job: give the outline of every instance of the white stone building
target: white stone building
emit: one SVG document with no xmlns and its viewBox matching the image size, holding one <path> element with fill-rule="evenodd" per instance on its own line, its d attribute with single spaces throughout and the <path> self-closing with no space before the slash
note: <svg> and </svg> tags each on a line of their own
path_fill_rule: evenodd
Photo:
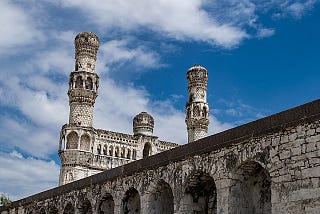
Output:
<svg viewBox="0 0 320 214">
<path fill-rule="evenodd" d="M 146 112 L 142 112 L 134 117 L 133 122 L 133 135 L 93 128 L 93 111 L 95 100 L 98 95 L 99 81 L 99 77 L 95 70 L 96 58 L 99 45 L 99 40 L 97 36 L 90 32 L 82 32 L 77 35 L 75 39 L 75 71 L 71 72 L 68 91 L 70 110 L 69 119 L 69 123 L 64 125 L 61 130 L 59 146 L 59 155 L 61 160 L 62 166 L 60 174 L 59 184 L 63 185 L 112 168 L 176 147 L 179 144 L 159 140 L 158 137 L 153 135 L 154 119 Z M 206 136 L 209 122 L 209 108 L 206 102 L 207 70 L 200 66 L 194 66 L 187 71 L 189 99 L 186 108 L 186 121 L 188 132 L 188 142 L 194 141 Z"/>
</svg>

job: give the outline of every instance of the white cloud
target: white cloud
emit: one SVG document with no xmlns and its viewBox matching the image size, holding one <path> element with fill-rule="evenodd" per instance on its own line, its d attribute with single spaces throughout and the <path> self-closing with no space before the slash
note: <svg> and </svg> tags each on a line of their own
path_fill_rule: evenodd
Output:
<svg viewBox="0 0 320 214">
<path fill-rule="evenodd" d="M 214 44 L 229 47 L 239 44 L 242 40 L 248 36 L 245 30 L 239 28 L 231 23 L 221 23 L 213 18 L 207 11 L 202 8 L 204 1 L 198 0 L 193 0 L 185 1 L 181 0 L 167 1 L 162 0 L 150 1 L 146 0 L 140 1 L 126 1 L 125 3 L 120 1 L 105 1 L 102 3 L 98 0 L 87 1 L 79 0 L 66 0 L 60 1 L 60 5 L 64 7 L 71 7 L 80 10 L 89 17 L 90 21 L 98 25 L 102 31 L 111 29 L 115 27 L 126 30 L 134 30 L 140 27 L 146 27 L 156 32 L 169 37 L 181 40 L 185 40 L 189 39 L 197 41 L 205 41 Z"/>
<path fill-rule="evenodd" d="M 0 31 L 1 36 L 0 43 L 0 54 L 11 54 L 17 52 L 22 50 L 17 48 L 25 45 L 34 44 L 42 40 L 43 38 L 41 31 L 39 31 L 35 25 L 36 22 L 33 19 L 25 10 L 11 1 L 7 0 L 2 0 L 0 3 L 0 15 L 1 13 L 0 26 L 1 26 Z"/>
<path fill-rule="evenodd" d="M 6 153 L 0 152 L 0 170 L 1 174 L 0 179 L 1 193 L 6 193 L 11 200 L 15 200 L 49 189 L 54 187 L 58 185 L 59 169 L 60 168 L 57 164 L 52 161 L 47 161 L 30 157 L 24 157 L 15 150 L 10 153 Z"/>
<path fill-rule="evenodd" d="M 262 38 L 269 37 L 275 34 L 275 30 L 274 29 L 260 28 L 257 30 L 257 36 L 258 38 Z"/>
<path fill-rule="evenodd" d="M 300 19 L 301 18 L 314 8 L 316 4 L 320 2 L 319 0 L 285 0 L 281 1 L 273 0 L 268 3 L 266 8 L 269 10 L 273 9 L 275 11 L 272 16 L 274 18 L 282 18 L 290 16 L 296 19 Z M 261 5 L 261 7 L 262 7 L 266 5 Z"/>
<path fill-rule="evenodd" d="M 32 124 L 32 121 L 14 118 L 10 118 L 9 116 L 0 116 L 1 122 L 0 127 L 2 131 L 0 132 L 1 144 L 1 148 L 11 149 L 18 148 L 25 153 L 29 154 L 36 157 L 48 158 L 52 154 L 56 153 L 58 149 L 59 137 L 59 127 L 62 123 L 51 128 L 38 126 Z"/>
<path fill-rule="evenodd" d="M 301 18 L 307 11 L 311 10 L 318 1 L 316 0 L 306 0 L 308 1 L 304 1 L 298 2 L 300 1 L 294 2 L 293 2 L 286 7 L 285 6 L 284 11 L 290 14 L 294 17 L 297 18 Z"/>
<path fill-rule="evenodd" d="M 127 64 L 131 63 L 133 68 L 137 68 L 141 69 L 146 68 L 158 68 L 162 66 L 160 63 L 160 57 L 157 52 L 148 49 L 148 48 L 141 45 L 137 45 L 136 47 L 131 48 L 129 47 L 130 43 L 133 44 L 135 42 L 124 39 L 120 40 L 111 40 L 107 42 L 100 45 L 99 50 L 99 57 L 100 55 L 99 61 L 110 67 L 117 64 L 117 67 L 122 64 L 126 64 L 129 67 Z"/>
</svg>

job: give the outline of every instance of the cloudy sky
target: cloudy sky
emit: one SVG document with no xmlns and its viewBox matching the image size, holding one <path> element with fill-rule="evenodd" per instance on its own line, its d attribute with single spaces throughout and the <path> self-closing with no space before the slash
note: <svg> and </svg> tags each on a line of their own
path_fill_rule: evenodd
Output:
<svg viewBox="0 0 320 214">
<path fill-rule="evenodd" d="M 74 38 L 79 31 L 92 31 L 98 35 L 101 43 L 98 55 L 97 71 L 101 81 L 94 112 L 94 127 L 128 133 L 132 133 L 132 117 L 142 111 L 146 111 L 155 117 L 155 134 L 162 139 L 182 144 L 186 143 L 186 129 L 184 121 L 184 109 L 187 98 L 187 83 L 185 74 L 188 68 L 195 64 L 199 64 L 207 68 L 209 73 L 208 94 L 208 101 L 211 108 L 211 123 L 208 131 L 212 134 L 319 98 L 320 84 L 319 60 L 320 40 L 320 4 L 319 0 L 166 0 L 129 0 L 125 1 L 77 0 L 0 0 L 0 7 L 0 145 L 0 193 L 5 193 L 14 200 L 57 186 L 60 163 L 57 153 L 59 134 L 62 125 L 68 122 L 68 99 L 67 95 L 68 75 L 74 68 Z"/>
</svg>

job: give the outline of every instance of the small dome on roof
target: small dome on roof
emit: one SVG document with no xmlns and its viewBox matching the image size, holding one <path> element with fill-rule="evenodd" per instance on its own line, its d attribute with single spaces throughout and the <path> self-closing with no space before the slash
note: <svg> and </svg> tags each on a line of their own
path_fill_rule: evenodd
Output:
<svg viewBox="0 0 320 214">
<path fill-rule="evenodd" d="M 146 112 L 142 112 L 140 113 L 134 117 L 133 122 L 133 131 L 134 135 L 142 134 L 143 135 L 152 135 L 153 133 L 154 124 L 154 120 L 153 117 Z"/>
</svg>

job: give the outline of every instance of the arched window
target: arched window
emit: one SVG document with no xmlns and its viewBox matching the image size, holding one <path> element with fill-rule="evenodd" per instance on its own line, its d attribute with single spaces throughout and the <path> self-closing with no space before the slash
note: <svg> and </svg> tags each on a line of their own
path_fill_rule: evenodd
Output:
<svg viewBox="0 0 320 214">
<path fill-rule="evenodd" d="M 132 150 L 128 149 L 127 154 L 127 159 L 131 159 L 131 151 Z"/>
<path fill-rule="evenodd" d="M 103 150 L 103 154 L 105 155 L 109 154 L 107 152 L 108 150 L 107 145 L 104 145 Z"/>
<path fill-rule="evenodd" d="M 206 117 L 207 115 L 207 108 L 205 107 L 203 107 L 203 112 L 202 113 L 203 115 L 201 116 Z"/>
<path fill-rule="evenodd" d="M 147 143 L 145 143 L 143 151 L 143 158 L 145 158 L 151 155 L 151 145 L 148 141 Z"/>
<path fill-rule="evenodd" d="M 92 90 L 93 88 L 93 83 L 91 78 L 89 76 L 86 80 L 85 85 L 86 89 Z"/>
<path fill-rule="evenodd" d="M 132 153 L 132 159 L 135 160 L 136 160 L 137 151 L 134 149 Z"/>
<path fill-rule="evenodd" d="M 109 156 L 113 156 L 113 147 L 112 144 L 109 148 Z"/>
<path fill-rule="evenodd" d="M 121 150 L 121 158 L 125 158 L 125 149 L 124 146 Z"/>
<path fill-rule="evenodd" d="M 97 154 L 101 154 L 101 146 L 100 143 L 97 147 Z"/>
<path fill-rule="evenodd" d="M 67 142 L 66 149 L 76 149 L 78 148 L 78 144 L 79 138 L 76 132 L 72 131 L 74 132 L 69 133 L 67 137 Z"/>
<path fill-rule="evenodd" d="M 119 147 L 116 147 L 115 150 L 115 157 L 119 157 Z"/>
<path fill-rule="evenodd" d="M 83 81 L 81 76 L 78 76 L 76 80 L 75 88 L 83 88 Z"/>
<path fill-rule="evenodd" d="M 88 134 L 84 134 L 81 136 L 80 143 L 80 149 L 82 150 L 89 151 L 90 145 L 90 136 Z"/>
<path fill-rule="evenodd" d="M 194 118 L 195 117 L 199 117 L 200 115 L 200 110 L 198 106 L 194 106 L 193 113 Z"/>
</svg>

